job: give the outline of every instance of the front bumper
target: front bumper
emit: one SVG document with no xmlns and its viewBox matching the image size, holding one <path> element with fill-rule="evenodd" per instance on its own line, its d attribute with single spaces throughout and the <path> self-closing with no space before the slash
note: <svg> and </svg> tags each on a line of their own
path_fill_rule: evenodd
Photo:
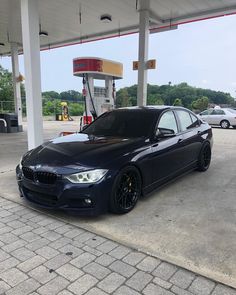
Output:
<svg viewBox="0 0 236 295">
<path fill-rule="evenodd" d="M 98 183 L 92 184 L 74 184 L 65 179 L 59 179 L 52 185 L 35 182 L 24 177 L 18 164 L 16 168 L 16 176 L 20 193 L 20 195 L 28 201 L 37 205 L 38 206 L 49 209 L 60 209 L 68 211 L 75 211 L 82 215 L 98 215 L 107 212 L 108 208 L 109 197 L 111 193 L 112 185 L 111 177 L 107 177 Z"/>
</svg>

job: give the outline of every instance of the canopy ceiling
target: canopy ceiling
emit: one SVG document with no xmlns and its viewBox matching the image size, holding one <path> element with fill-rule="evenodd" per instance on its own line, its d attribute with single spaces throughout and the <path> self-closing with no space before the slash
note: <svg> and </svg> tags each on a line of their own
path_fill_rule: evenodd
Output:
<svg viewBox="0 0 236 295">
<path fill-rule="evenodd" d="M 40 25 L 39 30 L 47 32 L 48 36 L 40 36 L 41 49 L 52 48 L 77 43 L 81 43 L 109 37 L 138 32 L 139 24 L 139 1 L 133 0 L 39 0 L 39 7 Z M 175 28 L 177 24 L 220 16 L 234 14 L 236 13 L 236 0 L 150 0 L 150 30 L 154 32 L 167 29 Z M 0 45 L 0 55 L 10 54 L 10 42 L 16 42 L 22 48 L 21 18 L 20 11 L 20 0 L 0 0 L 0 43 L 4 43 L 4 46 Z M 111 17 L 111 21 L 103 22 L 100 17 L 104 15 Z"/>
</svg>

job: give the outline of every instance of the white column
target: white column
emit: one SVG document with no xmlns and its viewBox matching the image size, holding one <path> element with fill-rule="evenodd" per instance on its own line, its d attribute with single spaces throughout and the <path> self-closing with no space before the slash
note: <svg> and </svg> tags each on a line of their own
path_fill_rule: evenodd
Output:
<svg viewBox="0 0 236 295">
<path fill-rule="evenodd" d="M 113 80 L 111 76 L 110 78 L 109 76 L 105 78 L 105 87 L 107 91 L 107 96 L 110 100 L 111 101 L 113 100 L 112 95 L 112 84 Z"/>
<path fill-rule="evenodd" d="M 25 76 L 26 100 L 27 113 L 28 141 L 28 148 L 30 149 L 34 148 L 39 145 L 43 142 L 43 129 L 42 108 L 41 85 L 40 57 L 39 27 L 38 0 L 21 0 L 21 19 L 22 25 L 23 47 L 24 56 Z"/>
<path fill-rule="evenodd" d="M 147 68 L 148 52 L 149 30 L 149 9 L 150 5 L 149 0 L 142 0 L 140 1 L 139 22 L 139 56 L 138 77 L 138 81 L 137 100 L 137 104 L 138 106 L 142 106 L 146 105 L 147 99 Z"/>
<path fill-rule="evenodd" d="M 18 51 L 18 47 L 16 43 L 11 43 L 11 55 L 12 65 L 13 83 L 14 95 L 15 113 L 17 114 L 18 118 L 18 122 L 19 128 L 18 126 L 19 131 L 22 131 L 22 106 L 21 97 L 20 82 L 16 81 L 19 76 L 19 70 Z"/>
</svg>

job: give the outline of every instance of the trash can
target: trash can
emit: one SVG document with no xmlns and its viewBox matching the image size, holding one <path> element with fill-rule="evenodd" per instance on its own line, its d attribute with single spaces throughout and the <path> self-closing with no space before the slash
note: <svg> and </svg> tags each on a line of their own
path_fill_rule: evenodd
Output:
<svg viewBox="0 0 236 295">
<path fill-rule="evenodd" d="M 18 119 L 17 115 L 14 113 L 6 113 L 4 114 L 0 114 L 0 119 L 2 119 L 6 121 L 7 125 L 7 127 L 4 126 L 4 121 L 0 120 L 0 132 L 6 133 L 12 133 L 19 132 Z"/>
</svg>

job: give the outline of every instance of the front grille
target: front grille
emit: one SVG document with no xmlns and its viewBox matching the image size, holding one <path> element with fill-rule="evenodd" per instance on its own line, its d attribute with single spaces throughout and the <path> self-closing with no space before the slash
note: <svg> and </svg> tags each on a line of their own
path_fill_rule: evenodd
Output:
<svg viewBox="0 0 236 295">
<path fill-rule="evenodd" d="M 22 169 L 24 177 L 32 181 L 37 182 L 38 182 L 46 184 L 53 184 L 56 182 L 57 178 L 57 174 L 49 172 L 40 171 L 36 171 L 34 172 L 31 168 L 27 167 L 22 167 Z"/>
<path fill-rule="evenodd" d="M 34 181 L 34 174 L 33 170 L 27 167 L 22 167 L 22 169 L 24 177 L 30 180 Z"/>
<path fill-rule="evenodd" d="M 40 182 L 42 183 L 49 184 L 53 184 L 55 183 L 57 179 L 57 175 L 53 173 L 47 172 L 41 172 L 39 171 L 34 173 L 35 177 L 35 180 Z"/>
</svg>

